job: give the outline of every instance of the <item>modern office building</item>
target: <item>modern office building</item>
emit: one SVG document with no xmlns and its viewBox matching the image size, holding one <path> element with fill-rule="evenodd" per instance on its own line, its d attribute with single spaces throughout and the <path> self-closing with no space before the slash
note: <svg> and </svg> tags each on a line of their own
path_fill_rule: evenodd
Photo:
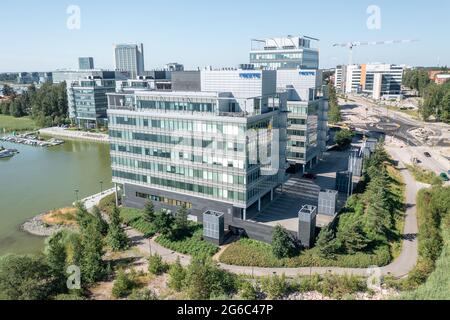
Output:
<svg viewBox="0 0 450 320">
<path fill-rule="evenodd" d="M 327 131 L 327 103 L 322 94 L 322 73 L 318 70 L 319 64 L 318 50 L 311 47 L 311 42 L 316 39 L 308 37 L 293 37 L 289 36 L 282 38 L 273 38 L 261 40 L 252 40 L 252 49 L 250 53 L 250 67 L 276 70 L 277 92 L 287 92 L 288 125 L 287 132 L 287 158 L 294 172 L 300 170 L 304 171 L 316 163 L 326 147 Z"/>
<path fill-rule="evenodd" d="M 202 92 L 184 92 L 138 91 L 131 93 L 108 93 L 108 112 L 113 182 L 122 186 L 124 206 L 143 207 L 147 199 L 152 200 L 156 208 L 165 208 L 174 212 L 183 204 L 200 222 L 205 211 L 213 211 L 225 213 L 225 226 L 232 225 L 234 220 L 238 221 L 247 220 L 247 210 L 261 210 L 261 197 L 273 198 L 274 190 L 285 181 L 286 105 L 284 94 L 276 93 L 276 71 L 217 70 L 200 72 Z"/>
<path fill-rule="evenodd" d="M 68 87 L 69 116 L 74 123 L 80 127 L 87 128 L 95 128 L 99 126 L 103 126 L 107 124 L 107 98 L 106 93 L 111 92 L 115 92 L 116 86 L 116 82 L 114 78 L 99 79 L 99 78 L 90 77 L 88 78 L 72 82 Z"/>
<path fill-rule="evenodd" d="M 94 69 L 94 59 L 91 57 L 80 57 L 78 58 L 79 64 L 79 69 L 82 70 L 90 70 Z"/>
<path fill-rule="evenodd" d="M 130 73 L 130 78 L 134 79 L 136 77 L 144 74 L 144 54 L 143 43 L 139 44 L 118 44 L 114 46 L 114 52 L 115 66 L 116 70 L 121 71 L 126 71 Z"/>
<path fill-rule="evenodd" d="M 335 86 L 340 92 L 348 94 L 353 93 L 364 93 L 376 100 L 385 99 L 396 99 L 401 97 L 401 88 L 404 68 L 403 66 L 388 64 L 363 64 L 359 65 L 339 66 L 336 69 Z"/>
<path fill-rule="evenodd" d="M 305 36 L 301 37 L 297 36 L 288 36 L 286 37 L 260 39 L 254 39 L 251 41 L 250 62 L 252 64 L 258 69 L 260 68 L 276 70 L 281 69 L 319 69 L 319 53 L 317 49 L 311 47 L 311 42 L 318 40 Z"/>
</svg>

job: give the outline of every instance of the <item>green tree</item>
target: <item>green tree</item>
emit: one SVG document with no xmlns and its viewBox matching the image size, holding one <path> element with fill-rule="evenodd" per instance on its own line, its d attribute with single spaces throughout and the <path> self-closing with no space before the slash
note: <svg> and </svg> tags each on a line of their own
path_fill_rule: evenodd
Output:
<svg viewBox="0 0 450 320">
<path fill-rule="evenodd" d="M 164 263 L 161 256 L 156 253 L 148 257 L 148 271 L 152 274 L 158 275 L 162 274 L 166 272 L 168 268 L 167 264 Z"/>
<path fill-rule="evenodd" d="M 172 214 L 164 212 L 158 212 L 156 215 L 154 223 L 157 230 L 157 231 L 163 235 L 171 236 L 172 234 L 172 229 L 174 221 Z"/>
<path fill-rule="evenodd" d="M 345 251 L 349 254 L 353 254 L 366 248 L 370 241 L 366 236 L 363 229 L 358 221 L 351 221 L 346 224 L 339 224 L 337 235 L 337 239 L 342 246 Z"/>
<path fill-rule="evenodd" d="M 143 215 L 146 221 L 150 223 L 152 223 L 155 219 L 155 215 L 153 202 L 150 200 L 148 200 L 145 205 L 144 209 L 144 213 Z"/>
<path fill-rule="evenodd" d="M 23 255 L 8 255 L 0 257 L 0 300 L 43 300 L 48 298 L 54 285 L 53 278 L 44 257 L 40 256 L 36 257 Z"/>
<path fill-rule="evenodd" d="M 108 224 L 103 218 L 100 209 L 96 206 L 94 206 L 93 209 L 93 214 L 96 220 L 96 222 L 99 232 L 104 236 L 106 236 L 108 232 Z"/>
<path fill-rule="evenodd" d="M 122 298 L 126 297 L 131 294 L 132 290 L 136 287 L 136 285 L 135 281 L 133 281 L 132 277 L 126 273 L 123 269 L 120 269 L 113 285 L 112 292 L 113 297 L 118 298 Z"/>
<path fill-rule="evenodd" d="M 328 121 L 332 124 L 334 124 L 342 121 L 342 118 L 337 96 L 335 88 L 333 84 L 332 83 L 328 83 L 328 92 L 329 98 L 328 100 L 329 104 L 328 117 Z"/>
<path fill-rule="evenodd" d="M 75 204 L 77 209 L 76 215 L 76 219 L 77 223 L 82 233 L 89 225 L 93 223 L 93 217 L 86 209 L 83 203 L 79 202 Z"/>
<path fill-rule="evenodd" d="M 295 241 L 289 232 L 284 228 L 280 225 L 277 225 L 274 229 L 272 237 L 272 251 L 274 255 L 278 258 L 283 258 L 290 257 L 296 254 L 297 250 L 297 246 Z"/>
<path fill-rule="evenodd" d="M 84 231 L 82 235 L 82 245 L 83 251 L 81 259 L 81 271 L 82 283 L 87 285 L 92 284 L 104 277 L 106 269 L 105 264 L 102 258 L 104 253 L 103 248 L 103 239 L 101 234 L 95 224 L 96 223 L 90 223 Z"/>
<path fill-rule="evenodd" d="M 121 224 L 120 213 L 120 208 L 115 207 L 111 215 L 111 221 L 108 230 L 107 241 L 109 246 L 115 251 L 126 250 L 129 246 L 129 240 Z"/>
<path fill-rule="evenodd" d="M 335 142 L 339 148 L 343 149 L 347 147 L 351 144 L 354 134 L 349 130 L 344 129 L 336 133 L 335 138 Z"/>
<path fill-rule="evenodd" d="M 15 96 L 15 92 L 13 88 L 7 84 L 4 84 L 2 90 L 3 97 L 4 96 L 10 97 Z"/>
<path fill-rule="evenodd" d="M 49 266 L 50 272 L 55 279 L 55 292 L 64 292 L 66 288 L 66 263 L 67 255 L 65 245 L 63 241 L 63 232 L 60 231 L 53 235 L 47 240 L 46 253 L 46 258 L 48 266 Z"/>
<path fill-rule="evenodd" d="M 184 281 L 186 277 L 186 271 L 181 264 L 178 256 L 177 259 L 175 263 L 170 266 L 169 271 L 169 275 L 168 286 L 173 289 L 177 291 L 181 291 L 183 287 Z"/>
<path fill-rule="evenodd" d="M 316 247 L 318 248 L 319 252 L 320 255 L 325 258 L 333 258 L 338 250 L 339 246 L 332 229 L 328 227 L 324 227 L 320 232 L 316 242 Z"/>
<path fill-rule="evenodd" d="M 236 291 L 237 289 L 237 280 L 235 275 L 229 273 L 219 269 L 215 263 L 210 258 L 203 255 L 197 255 L 192 257 L 191 262 L 187 269 L 185 283 L 186 289 L 185 291 L 189 299 L 198 300 L 210 299 L 215 296 L 227 295 Z"/>
<path fill-rule="evenodd" d="M 188 216 L 188 212 L 185 206 L 183 204 L 178 210 L 175 217 L 173 225 L 173 232 L 176 238 L 181 238 L 187 235 L 189 231 Z"/>
</svg>

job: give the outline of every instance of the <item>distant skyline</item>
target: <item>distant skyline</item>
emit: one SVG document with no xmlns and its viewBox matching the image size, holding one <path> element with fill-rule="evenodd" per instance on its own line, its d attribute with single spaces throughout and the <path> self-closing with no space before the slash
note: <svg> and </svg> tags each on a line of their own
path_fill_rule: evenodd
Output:
<svg viewBox="0 0 450 320">
<path fill-rule="evenodd" d="M 328 68 L 347 63 L 349 50 L 345 48 L 334 48 L 332 44 L 353 41 L 376 41 L 410 39 L 420 39 L 414 43 L 358 47 L 354 49 L 353 63 L 379 62 L 423 66 L 450 65 L 450 43 L 448 39 L 450 2 L 437 0 L 419 1 L 364 0 L 320 1 L 287 0 L 283 1 L 265 0 L 231 0 L 227 1 L 193 0 L 149 1 L 129 0 L 125 2 L 101 0 L 91 1 L 83 0 L 61 1 L 3 0 L 0 15 L 0 25 L 2 32 L 0 56 L 0 72 L 27 71 L 52 71 L 58 69 L 77 69 L 79 57 L 94 57 L 95 68 L 114 69 L 113 45 L 120 43 L 144 43 L 145 70 L 164 68 L 165 63 L 176 62 L 184 64 L 186 70 L 207 66 L 220 67 L 233 67 L 249 61 L 250 39 L 291 35 L 307 35 L 321 39 L 316 45 L 320 50 L 320 68 Z M 73 21 L 74 10 L 67 14 L 67 10 L 72 4 L 80 8 L 80 20 Z M 366 12 L 372 4 L 380 9 L 380 20 L 373 21 L 374 11 Z M 367 19 L 372 22 L 372 30 L 367 25 Z"/>
</svg>

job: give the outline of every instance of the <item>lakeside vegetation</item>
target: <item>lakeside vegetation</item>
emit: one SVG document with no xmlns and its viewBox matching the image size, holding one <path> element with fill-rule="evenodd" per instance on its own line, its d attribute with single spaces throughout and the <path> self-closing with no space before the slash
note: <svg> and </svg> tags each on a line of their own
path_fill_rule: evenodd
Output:
<svg viewBox="0 0 450 320">
<path fill-rule="evenodd" d="M 39 129 L 39 127 L 34 120 L 29 117 L 26 117 L 16 118 L 12 116 L 0 114 L 0 133 L 6 132 L 19 131 L 33 131 Z"/>
<path fill-rule="evenodd" d="M 30 85 L 21 95 L 17 95 L 13 88 L 8 85 L 3 85 L 2 92 L 9 99 L 0 103 L 0 115 L 5 115 L 17 118 L 30 117 L 38 127 L 43 127 L 69 123 L 68 116 L 68 105 L 66 87 L 65 83 L 54 85 L 50 83 L 45 83 L 38 90 L 34 85 Z"/>
<path fill-rule="evenodd" d="M 312 266 L 367 267 L 371 265 L 383 266 L 389 263 L 398 253 L 400 249 L 404 214 L 404 187 L 400 173 L 389 163 L 389 159 L 382 146 L 378 145 L 372 157 L 366 160 L 364 176 L 357 189 L 361 193 L 356 193 L 349 198 L 345 206 L 341 211 L 334 225 L 322 229 L 318 237 L 314 248 L 306 250 L 299 250 L 282 255 L 278 254 L 276 248 L 272 245 L 249 239 L 242 239 L 230 245 L 221 255 L 219 259 L 223 263 L 247 266 L 272 267 L 301 267 Z M 280 246 L 285 247 L 293 247 L 292 243 L 295 239 L 287 239 Z M 274 232 L 273 238 L 277 237 L 278 232 Z"/>
</svg>

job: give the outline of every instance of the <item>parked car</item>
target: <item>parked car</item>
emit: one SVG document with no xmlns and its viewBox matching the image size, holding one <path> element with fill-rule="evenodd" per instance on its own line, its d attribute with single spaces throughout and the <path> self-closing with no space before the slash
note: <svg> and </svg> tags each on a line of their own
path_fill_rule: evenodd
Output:
<svg viewBox="0 0 450 320">
<path fill-rule="evenodd" d="M 443 171 L 440 175 L 440 178 L 444 181 L 449 181 L 449 179 L 448 175 L 444 172 Z"/>
<path fill-rule="evenodd" d="M 432 155 L 428 152 L 424 152 L 425 157 L 426 157 L 430 158 L 431 156 Z"/>
</svg>

